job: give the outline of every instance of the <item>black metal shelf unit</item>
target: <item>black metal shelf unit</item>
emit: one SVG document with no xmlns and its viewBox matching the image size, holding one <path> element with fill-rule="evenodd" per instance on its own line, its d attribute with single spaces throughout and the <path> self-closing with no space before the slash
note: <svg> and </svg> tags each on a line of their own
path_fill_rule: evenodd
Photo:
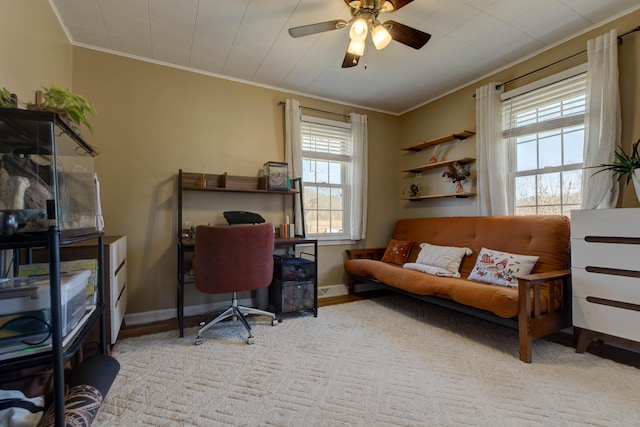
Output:
<svg viewBox="0 0 640 427">
<path fill-rule="evenodd" d="M 93 158 L 96 154 L 95 150 L 70 128 L 59 113 L 0 108 L 0 169 L 3 169 L 0 183 L 11 191 L 10 197 L 0 194 L 0 250 L 13 252 L 13 269 L 1 265 L 3 273 L 10 271 L 17 276 L 22 251 L 27 255 L 26 263 L 30 262 L 31 248 L 46 248 L 49 254 L 50 330 L 50 347 L 28 348 L 23 351 L 6 351 L 0 363 L 0 372 L 8 372 L 23 368 L 42 366 L 51 367 L 53 382 L 53 405 L 56 425 L 64 425 L 65 413 L 65 381 L 64 362 L 79 349 L 95 325 L 99 323 L 99 353 L 107 354 L 104 312 L 104 233 L 96 231 L 96 193 L 94 179 Z M 97 238 L 98 250 L 96 280 L 96 303 L 92 311 L 86 311 L 81 321 L 63 336 L 62 292 L 60 262 L 60 247 L 64 245 Z"/>
</svg>

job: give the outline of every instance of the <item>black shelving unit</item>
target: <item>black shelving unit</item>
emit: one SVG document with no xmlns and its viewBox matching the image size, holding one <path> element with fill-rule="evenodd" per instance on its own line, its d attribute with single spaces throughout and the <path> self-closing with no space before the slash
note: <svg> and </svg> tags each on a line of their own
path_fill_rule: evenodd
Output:
<svg viewBox="0 0 640 427">
<path fill-rule="evenodd" d="M 10 239 L 0 239 L 0 250 L 14 250 L 14 260 L 19 258 L 21 249 L 28 249 L 46 247 L 49 252 L 49 274 L 51 309 L 51 350 L 8 359 L 0 362 L 0 372 L 10 371 L 37 366 L 51 365 L 53 374 L 53 403 L 56 419 L 56 425 L 64 425 L 64 408 L 65 392 L 64 361 L 75 353 L 82 345 L 94 326 L 99 322 L 100 344 L 100 354 L 107 354 L 107 347 L 105 333 L 104 308 L 104 256 L 103 233 L 94 233 L 76 237 L 63 239 L 57 227 L 51 227 L 45 235 L 15 236 Z M 67 346 L 63 346 L 62 325 L 60 275 L 60 249 L 62 245 L 98 238 L 97 283 L 96 289 L 97 295 L 97 303 L 95 308 L 79 330 L 70 333 L 75 334 Z"/>
<path fill-rule="evenodd" d="M 13 252 L 13 274 L 18 275 L 21 253 L 26 257 L 25 263 L 30 263 L 32 248 L 45 248 L 49 254 L 50 330 L 50 347 L 27 348 L 4 354 L 0 364 L 0 372 L 4 373 L 26 368 L 45 366 L 51 368 L 53 383 L 52 405 L 54 410 L 55 425 L 65 425 L 65 361 L 78 351 L 95 326 L 99 325 L 99 353 L 107 354 L 104 296 L 104 234 L 95 230 L 95 196 L 93 184 L 93 157 L 98 153 L 69 127 L 63 118 L 55 112 L 0 108 L 0 157 L 9 179 L 29 179 L 29 186 L 45 186 L 47 190 L 26 194 L 14 193 L 9 204 L 5 198 L 1 209 L 0 250 Z M 68 334 L 63 337 L 62 292 L 60 266 L 60 248 L 65 245 L 97 238 L 98 250 L 96 280 L 96 304 Z M 69 187 L 67 182 L 80 182 L 83 187 Z M 78 167 L 83 168 L 82 173 L 75 173 Z M 28 163 L 33 169 L 21 167 Z"/>
</svg>

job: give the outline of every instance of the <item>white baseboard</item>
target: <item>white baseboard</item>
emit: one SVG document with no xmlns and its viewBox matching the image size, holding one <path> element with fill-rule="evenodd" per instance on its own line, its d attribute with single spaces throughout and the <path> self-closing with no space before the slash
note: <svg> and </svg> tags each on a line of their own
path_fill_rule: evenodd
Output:
<svg viewBox="0 0 640 427">
<path fill-rule="evenodd" d="M 348 293 L 347 286 L 343 284 L 334 285 L 324 286 L 318 287 L 318 299 L 347 295 Z"/>
<path fill-rule="evenodd" d="M 323 286 L 318 288 L 318 299 L 340 296 L 348 295 L 348 287 L 344 284 L 339 284 L 335 285 Z M 381 289 L 381 287 L 374 284 L 368 283 L 358 283 L 355 288 L 355 292 L 364 292 L 374 290 Z"/>
<path fill-rule="evenodd" d="M 157 310 L 145 312 L 128 314 L 125 315 L 125 323 L 128 325 L 142 325 L 170 319 L 177 317 L 177 312 L 175 308 L 170 309 Z M 227 308 L 230 304 L 230 301 L 224 301 L 220 302 L 184 307 L 184 317 L 194 316 Z M 251 298 L 237 300 L 240 305 L 254 306 L 254 303 Z"/>
</svg>

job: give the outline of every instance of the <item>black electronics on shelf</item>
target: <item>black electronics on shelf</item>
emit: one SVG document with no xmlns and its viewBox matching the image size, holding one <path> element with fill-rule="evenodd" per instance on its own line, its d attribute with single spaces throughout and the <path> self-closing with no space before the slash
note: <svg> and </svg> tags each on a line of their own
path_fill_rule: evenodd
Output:
<svg viewBox="0 0 640 427">
<path fill-rule="evenodd" d="M 265 219 L 260 215 L 256 213 L 251 212 L 239 211 L 226 211 L 222 213 L 229 225 L 248 224 L 258 224 L 265 223 Z"/>
</svg>

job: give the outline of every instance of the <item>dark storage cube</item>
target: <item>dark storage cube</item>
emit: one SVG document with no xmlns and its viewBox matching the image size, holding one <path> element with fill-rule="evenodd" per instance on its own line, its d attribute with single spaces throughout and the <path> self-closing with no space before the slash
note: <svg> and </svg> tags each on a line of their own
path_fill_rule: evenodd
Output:
<svg viewBox="0 0 640 427">
<path fill-rule="evenodd" d="M 295 281 L 307 281 L 315 279 L 315 262 L 313 261 L 301 258 L 282 258 L 277 255 L 274 259 L 274 271 L 273 278 L 282 282 Z"/>
<path fill-rule="evenodd" d="M 289 281 L 283 282 L 275 279 L 270 286 L 270 303 L 278 312 L 283 313 L 291 312 L 308 309 L 313 309 L 315 296 L 313 281 Z"/>
</svg>

